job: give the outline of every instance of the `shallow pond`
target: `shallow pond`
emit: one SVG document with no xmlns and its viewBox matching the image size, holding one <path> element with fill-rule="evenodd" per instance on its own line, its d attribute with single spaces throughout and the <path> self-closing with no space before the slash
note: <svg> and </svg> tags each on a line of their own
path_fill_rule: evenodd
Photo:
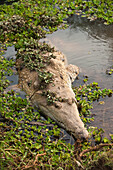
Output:
<svg viewBox="0 0 113 170">
<path fill-rule="evenodd" d="M 89 78 L 89 83 L 94 81 L 99 83 L 99 86 L 103 88 L 108 88 L 113 89 L 113 74 L 111 75 L 107 75 L 106 73 L 106 69 L 113 65 L 113 25 L 107 26 L 106 26 L 98 21 L 95 21 L 91 22 L 85 18 L 81 18 L 80 16 L 76 16 L 74 15 L 68 19 L 69 27 L 68 29 L 64 30 L 59 30 L 50 35 L 47 36 L 47 40 L 48 39 L 61 51 L 66 55 L 68 62 L 69 63 L 74 64 L 80 67 L 80 73 L 79 80 L 76 80 L 73 85 L 76 86 L 81 84 L 83 79 L 83 75 L 87 75 Z M 96 126 L 100 127 L 98 128 L 103 128 L 107 137 L 109 133 L 113 133 L 113 97 L 108 98 L 108 97 L 104 99 L 104 104 L 100 104 L 96 102 L 94 104 L 94 110 L 93 108 L 92 112 L 94 115 L 95 121 L 91 123 L 91 125 Z"/>
<path fill-rule="evenodd" d="M 89 80 L 89 83 L 94 81 L 99 83 L 99 86 L 103 88 L 108 88 L 113 89 L 113 75 L 107 75 L 106 73 L 106 69 L 113 65 L 113 29 L 112 25 L 110 26 L 106 26 L 99 22 L 91 22 L 86 19 L 87 18 L 82 18 L 78 16 L 74 16 L 68 19 L 68 21 L 70 25 L 68 29 L 64 30 L 59 30 L 50 35 L 47 35 L 47 39 L 48 39 L 61 51 L 66 55 L 69 64 L 70 63 L 79 66 L 80 70 L 79 80 L 76 80 L 73 84 L 73 86 L 77 86 L 81 84 L 83 84 L 83 75 L 87 75 Z M 94 115 L 95 120 L 89 125 L 94 126 L 96 126 L 104 129 L 106 138 L 111 133 L 113 133 L 113 97 L 108 98 L 107 96 L 105 99 L 100 100 L 104 100 L 104 104 L 100 104 L 97 102 L 94 103 L 94 107 L 92 111 Z M 11 58 L 12 56 L 15 60 L 15 54 L 16 54 L 15 50 L 13 45 L 13 47 L 8 47 L 5 56 L 7 58 Z M 14 74 L 13 76 L 7 78 L 12 81 L 11 85 L 14 85 L 14 90 L 15 88 L 15 84 L 19 83 L 18 82 L 18 75 Z M 25 93 L 23 92 L 22 91 L 20 97 L 25 98 Z M 70 138 L 68 135 L 64 135 L 69 139 Z M 73 139 L 72 141 L 69 143 L 73 143 Z M 9 89 L 7 90 L 10 90 L 10 86 Z"/>
</svg>

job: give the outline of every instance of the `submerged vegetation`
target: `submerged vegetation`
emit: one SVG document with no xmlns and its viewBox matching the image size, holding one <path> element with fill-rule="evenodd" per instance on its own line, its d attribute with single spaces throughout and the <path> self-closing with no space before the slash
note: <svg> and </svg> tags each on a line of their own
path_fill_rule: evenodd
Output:
<svg viewBox="0 0 113 170">
<path fill-rule="evenodd" d="M 52 81 L 52 75 L 45 72 L 45 68 L 51 57 L 56 58 L 53 55 L 54 49 L 44 43 L 39 43 L 40 38 L 45 38 L 46 34 L 54 32 L 59 28 L 67 28 L 66 19 L 69 15 L 75 14 L 87 17 L 91 20 L 100 19 L 106 24 L 113 24 L 113 2 L 109 0 L 92 0 L 86 1 L 78 0 L 74 1 L 70 0 L 20 0 L 17 1 L 13 0 L 5 0 L 0 7 L 0 48 L 1 52 L 0 57 L 0 166 L 2 170 L 7 169 L 80 169 L 113 168 L 113 153 L 112 149 L 113 143 L 113 135 L 110 136 L 110 140 L 103 136 L 103 130 L 98 128 L 90 127 L 88 128 L 90 135 L 89 141 L 82 142 L 78 140 L 72 145 L 63 140 L 65 135 L 60 128 L 57 127 L 54 122 L 49 119 L 45 121 L 41 116 L 39 111 L 35 111 L 28 99 L 23 99 L 16 93 L 12 90 L 6 93 L 5 89 L 11 84 L 7 77 L 13 74 L 12 68 L 15 67 L 15 63 L 12 59 L 10 60 L 5 59 L 2 55 L 7 46 L 15 45 L 17 52 L 17 59 L 22 59 L 21 68 L 26 67 L 31 70 L 35 70 L 39 72 L 41 81 L 47 84 Z M 91 108 L 93 108 L 93 101 L 98 100 L 100 97 L 111 96 L 113 92 L 109 89 L 101 89 L 96 82 L 88 84 L 86 79 L 84 79 L 84 86 L 74 87 L 73 89 L 76 95 L 81 117 L 85 123 L 89 123 L 94 119 L 91 114 Z M 49 104 L 54 102 L 56 99 L 54 95 L 48 92 L 47 97 Z M 51 52 L 52 55 L 44 57 L 47 52 Z M 111 69 L 110 74 L 113 72 Z"/>
</svg>

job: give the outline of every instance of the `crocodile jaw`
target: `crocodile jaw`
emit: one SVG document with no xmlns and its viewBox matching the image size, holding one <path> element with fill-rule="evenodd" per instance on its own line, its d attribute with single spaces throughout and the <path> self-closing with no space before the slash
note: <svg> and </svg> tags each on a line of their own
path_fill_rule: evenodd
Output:
<svg viewBox="0 0 113 170">
<path fill-rule="evenodd" d="M 66 103 L 62 103 L 62 107 L 57 108 L 53 105 L 47 105 L 44 97 L 40 95 L 36 94 L 32 97 L 32 103 L 41 110 L 44 116 L 49 117 L 56 122 L 59 126 L 63 128 L 73 136 L 75 137 L 73 138 L 86 139 L 88 138 L 88 132 L 84 126 L 84 124 L 80 118 L 79 115 L 78 109 L 76 103 L 74 103 L 71 105 L 70 105 Z M 60 101 L 59 104 L 61 105 Z M 38 102 L 37 100 L 38 98 Z"/>
</svg>

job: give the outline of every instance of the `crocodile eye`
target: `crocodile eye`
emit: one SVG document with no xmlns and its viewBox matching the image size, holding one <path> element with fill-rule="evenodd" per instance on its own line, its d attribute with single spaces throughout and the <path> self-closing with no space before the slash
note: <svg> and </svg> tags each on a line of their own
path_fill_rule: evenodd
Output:
<svg viewBox="0 0 113 170">
<path fill-rule="evenodd" d="M 28 81 L 27 84 L 30 88 L 31 87 L 32 81 Z"/>
<path fill-rule="evenodd" d="M 63 77 L 60 73 L 60 78 L 63 79 Z"/>
</svg>

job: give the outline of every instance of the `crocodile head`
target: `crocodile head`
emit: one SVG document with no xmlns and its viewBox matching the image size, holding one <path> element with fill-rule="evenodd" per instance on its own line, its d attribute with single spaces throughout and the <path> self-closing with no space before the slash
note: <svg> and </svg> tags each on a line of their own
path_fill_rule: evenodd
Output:
<svg viewBox="0 0 113 170">
<path fill-rule="evenodd" d="M 63 128 L 70 134 L 75 138 L 83 139 L 87 139 L 88 137 L 88 132 L 86 128 L 85 129 L 84 124 L 80 118 L 76 102 L 77 101 L 73 98 L 67 98 L 63 101 L 55 101 L 54 104 L 52 104 L 48 105 L 45 97 L 41 95 L 41 91 L 37 91 L 32 97 L 31 99 L 33 104 L 37 107 L 39 107 L 45 117 L 49 117 L 56 122 L 59 126 Z"/>
<path fill-rule="evenodd" d="M 46 71 L 52 73 L 53 77 L 53 82 L 47 85 L 46 88 L 41 90 L 40 87 L 41 82 L 38 76 L 38 72 L 34 71 L 31 71 L 26 68 L 20 69 L 19 74 L 19 84 L 21 84 L 26 93 L 29 95 L 32 102 L 36 107 L 39 107 L 43 114 L 47 117 L 49 117 L 55 121 L 59 126 L 63 127 L 66 131 L 70 133 L 76 138 L 84 139 L 88 138 L 88 132 L 84 126 L 83 122 L 80 118 L 74 93 L 72 89 L 71 84 L 74 79 L 78 74 L 79 70 L 78 67 L 70 65 L 71 66 L 65 66 L 64 62 L 59 58 L 62 58 L 62 54 L 56 52 L 57 57 L 54 60 L 53 57 L 50 61 L 50 64 L 46 67 Z M 48 91 L 53 95 L 54 93 L 54 99 L 53 103 L 48 103 L 48 94 L 47 96 Z M 41 95 L 44 93 L 46 95 Z"/>
</svg>

